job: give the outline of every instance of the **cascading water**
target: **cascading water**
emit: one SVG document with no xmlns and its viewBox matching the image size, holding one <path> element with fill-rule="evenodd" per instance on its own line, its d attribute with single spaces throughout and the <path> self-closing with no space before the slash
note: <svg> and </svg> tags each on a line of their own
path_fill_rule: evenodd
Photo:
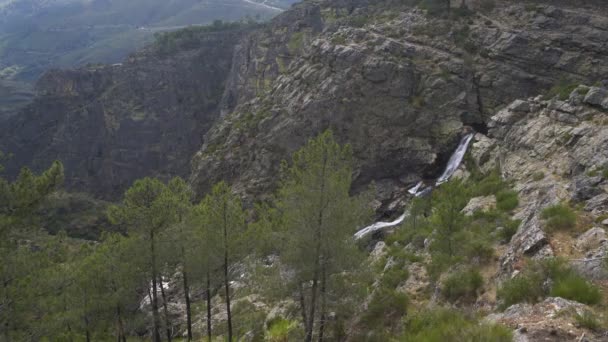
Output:
<svg viewBox="0 0 608 342">
<path fill-rule="evenodd" d="M 411 194 L 417 197 L 425 196 L 431 192 L 433 188 L 447 182 L 454 174 L 460 166 L 468 149 L 470 143 L 474 136 L 471 132 L 462 138 L 457 148 L 450 158 L 443 173 L 436 181 L 433 185 L 425 186 L 424 182 L 420 182 L 407 191 Z M 409 211 L 407 209 L 400 217 L 393 221 L 389 222 L 377 222 L 356 232 L 354 236 L 357 240 L 382 229 L 396 226 L 402 223 L 409 215 Z"/>
<path fill-rule="evenodd" d="M 445 170 L 441 176 L 437 180 L 435 185 L 437 186 L 448 181 L 453 175 L 460 166 L 465 155 L 467 151 L 469 145 L 474 135 L 471 133 L 462 138 L 460 143 L 458 147 L 449 160 Z"/>
<path fill-rule="evenodd" d="M 367 235 L 375 232 L 384 228 L 389 227 L 395 226 L 403 222 L 409 214 L 408 210 L 398 218 L 394 221 L 390 222 L 377 222 L 356 232 L 354 236 L 357 240 Z"/>
</svg>

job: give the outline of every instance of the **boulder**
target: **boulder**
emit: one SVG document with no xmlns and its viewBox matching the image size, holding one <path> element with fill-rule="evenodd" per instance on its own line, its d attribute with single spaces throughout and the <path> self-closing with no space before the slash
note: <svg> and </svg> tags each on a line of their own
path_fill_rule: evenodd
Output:
<svg viewBox="0 0 608 342">
<path fill-rule="evenodd" d="M 591 87 L 588 92 L 583 101 L 588 104 L 601 107 L 604 109 L 608 109 L 608 90 L 601 88 L 595 87 Z"/>
<path fill-rule="evenodd" d="M 589 240 L 588 244 L 599 246 L 593 250 L 586 253 L 584 258 L 572 260 L 571 263 L 572 267 L 576 270 L 583 276 L 591 280 L 598 280 L 603 281 L 608 280 L 608 268 L 605 267 L 605 260 L 608 255 L 608 244 L 605 236 L 595 243 Z"/>
<path fill-rule="evenodd" d="M 608 211 L 608 194 L 604 193 L 596 196 L 588 200 L 585 205 L 584 210 L 592 212 L 598 214 Z"/>
<path fill-rule="evenodd" d="M 472 216 L 476 212 L 486 212 L 492 209 L 496 208 L 496 198 L 493 194 L 489 196 L 484 196 L 472 198 L 466 206 L 461 212 L 468 216 Z"/>
<path fill-rule="evenodd" d="M 588 200 L 603 193 L 602 189 L 597 186 L 602 182 L 602 177 L 598 176 L 593 177 L 589 177 L 585 175 L 582 175 L 577 177 L 573 180 L 572 184 L 573 189 L 572 200 L 579 202 L 581 201 Z"/>
<path fill-rule="evenodd" d="M 603 228 L 595 227 L 590 229 L 578 237 L 574 245 L 580 250 L 585 252 L 599 247 L 607 242 L 607 237 L 606 232 Z"/>
<path fill-rule="evenodd" d="M 387 247 L 384 241 L 379 241 L 374 247 L 373 251 L 371 252 L 370 257 L 373 263 L 375 263 L 381 260 L 387 253 Z"/>
<path fill-rule="evenodd" d="M 550 257 L 554 254 L 550 245 L 547 236 L 541 227 L 540 219 L 535 214 L 536 208 L 528 208 L 527 213 L 522 222 L 516 234 L 512 237 L 507 250 L 500 259 L 501 267 L 499 277 L 503 279 L 510 276 L 515 269 L 518 262 L 523 258 L 537 258 Z"/>
<path fill-rule="evenodd" d="M 602 338 L 595 338 L 581 327 L 577 327 L 575 323 L 575 314 L 582 314 L 586 311 L 590 311 L 589 307 L 583 304 L 573 301 L 557 297 L 550 297 L 539 303 L 533 305 L 529 304 L 516 304 L 511 306 L 501 313 L 492 314 L 486 317 L 486 321 L 503 324 L 517 330 L 514 332 L 514 341 L 528 342 L 537 341 L 582 341 L 581 336 L 587 336 L 587 341 L 603 341 Z"/>
<path fill-rule="evenodd" d="M 531 108 L 530 103 L 526 101 L 522 100 L 516 100 L 508 106 L 508 110 L 512 112 L 516 112 L 525 113 L 530 112 Z"/>
<path fill-rule="evenodd" d="M 411 264 L 408 266 L 409 276 L 406 282 L 401 286 L 397 290 L 415 298 L 415 297 L 424 295 L 430 284 L 430 280 L 425 266 L 421 263 L 416 262 Z"/>
</svg>

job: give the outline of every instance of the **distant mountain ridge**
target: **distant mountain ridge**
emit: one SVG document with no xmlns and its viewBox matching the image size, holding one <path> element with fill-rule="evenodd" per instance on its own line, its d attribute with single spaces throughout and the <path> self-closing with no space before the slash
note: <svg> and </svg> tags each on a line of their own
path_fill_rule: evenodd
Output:
<svg viewBox="0 0 608 342">
<path fill-rule="evenodd" d="M 11 111 L 13 106 L 17 106 L 31 90 L 28 86 L 49 69 L 55 67 L 73 67 L 93 63 L 116 63 L 151 41 L 155 32 L 171 30 L 190 25 L 209 24 L 215 20 L 238 21 L 248 17 L 258 20 L 264 20 L 274 16 L 297 0 L 91 0 L 0 0 L 0 98 L 0 113 L 4 110 Z"/>
</svg>

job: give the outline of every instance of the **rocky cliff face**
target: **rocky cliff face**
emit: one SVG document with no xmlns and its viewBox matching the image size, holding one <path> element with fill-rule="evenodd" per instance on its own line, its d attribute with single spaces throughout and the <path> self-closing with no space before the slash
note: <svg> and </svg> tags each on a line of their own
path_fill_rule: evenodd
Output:
<svg viewBox="0 0 608 342">
<path fill-rule="evenodd" d="M 484 134 L 488 118 L 515 99 L 540 94 L 557 84 L 593 84 L 608 77 L 608 15 L 600 3 L 590 2 L 575 7 L 564 1 L 550 5 L 517 1 L 497 2 L 495 8 L 482 8 L 470 0 L 471 11 L 459 11 L 450 19 L 431 17 L 418 8 L 397 0 L 310 0 L 294 6 L 267 25 L 245 35 L 240 32 L 211 34 L 195 48 L 162 57 L 144 50 L 122 65 L 80 70 L 50 72 L 40 82 L 40 95 L 34 104 L 4 127 L 0 147 L 16 154 L 11 172 L 23 164 L 39 168 L 57 157 L 66 163 L 70 187 L 108 196 L 121 192 L 132 180 L 147 175 L 188 175 L 198 193 L 203 193 L 216 181 L 226 179 L 245 195 L 258 196 L 272 190 L 279 163 L 312 136 L 331 127 L 340 141 L 352 144 L 357 160 L 356 188 L 375 180 L 383 200 L 399 197 L 405 188 L 422 177 L 434 177 L 452 150 L 464 126 L 472 126 Z"/>
<path fill-rule="evenodd" d="M 502 273 L 507 276 L 516 269 L 517 262 L 524 257 L 544 257 L 565 252 L 545 234 L 540 225 L 542 208 L 561 203 L 576 203 L 582 210 L 581 214 L 586 220 L 588 229 L 608 224 L 602 221 L 608 212 L 608 113 L 608 91 L 601 88 L 581 86 L 574 90 L 567 101 L 556 100 L 544 101 L 540 98 L 517 101 L 491 118 L 489 137 L 478 135 L 479 141 L 474 144 L 472 153 L 480 165 L 487 170 L 499 166 L 505 178 L 514 180 L 522 202 L 521 209 L 516 215 L 522 223 L 509 248 L 501 260 Z M 588 271 L 589 276 L 608 279 L 605 274 Z M 579 252 L 576 256 L 580 257 L 590 251 L 578 245 Z M 597 253 L 605 253 L 605 247 L 601 248 Z"/>
<path fill-rule="evenodd" d="M 526 260 L 553 257 L 564 258 L 582 275 L 599 284 L 605 284 L 608 276 L 603 260 L 608 256 L 608 245 L 606 237 L 608 205 L 608 90 L 595 87 L 579 86 L 563 101 L 554 98 L 546 101 L 541 97 L 518 100 L 499 112 L 489 120 L 489 136 L 478 134 L 470 152 L 477 165 L 487 171 L 499 167 L 504 178 L 512 180 L 521 201 L 513 217 L 522 221 L 510 244 L 499 252 L 499 263 L 494 279 L 499 283 L 519 273 Z M 582 312 L 589 309 L 582 304 L 557 298 L 550 298 L 536 305 L 516 304 L 502 313 L 492 315 L 491 319 L 507 324 L 517 329 L 516 341 L 548 340 L 553 341 L 569 341 L 583 336 L 590 341 L 603 341 L 606 337 L 583 331 L 579 326 L 556 313 L 571 310 Z M 549 206 L 566 203 L 576 208 L 577 223 L 572 233 L 548 232 L 541 213 Z"/>
<path fill-rule="evenodd" d="M 57 158 L 65 164 L 67 185 L 71 189 L 84 190 L 100 196 L 111 198 L 122 193 L 134 180 L 146 176 L 158 176 L 164 178 L 177 175 L 187 176 L 190 158 L 202 145 L 202 137 L 217 117 L 219 100 L 231 67 L 232 51 L 245 32 L 240 30 L 206 33 L 193 48 L 186 48 L 161 53 L 153 46 L 130 57 L 125 63 L 109 66 L 97 66 L 76 70 L 55 70 L 49 72 L 38 81 L 38 99 L 21 113 L 3 124 L 1 129 L 0 149 L 14 154 L 7 166 L 7 172 L 14 175 L 22 164 L 38 170 L 46 167 Z"/>
<path fill-rule="evenodd" d="M 232 73 L 223 101 L 223 115 L 207 136 L 204 147 L 195 156 L 191 181 L 201 193 L 218 179 L 228 179 L 244 192 L 253 195 L 263 193 L 271 187 L 280 161 L 310 137 L 327 128 L 332 128 L 341 141 L 352 144 L 357 158 L 357 185 L 363 185 L 374 179 L 381 189 L 401 190 L 422 175 L 433 175 L 453 148 L 464 125 L 473 126 L 484 133 L 486 120 L 497 110 L 516 98 L 539 94 L 559 83 L 570 83 L 584 80 L 591 84 L 608 76 L 607 58 L 608 18 L 602 12 L 566 6 L 528 5 L 516 1 L 499 4 L 493 11 L 476 11 L 451 20 L 429 17 L 422 11 L 397 1 L 309 1 L 301 4 L 273 21 L 270 26 L 249 36 L 236 52 Z M 385 197 L 391 197 L 390 191 L 384 191 Z"/>
</svg>

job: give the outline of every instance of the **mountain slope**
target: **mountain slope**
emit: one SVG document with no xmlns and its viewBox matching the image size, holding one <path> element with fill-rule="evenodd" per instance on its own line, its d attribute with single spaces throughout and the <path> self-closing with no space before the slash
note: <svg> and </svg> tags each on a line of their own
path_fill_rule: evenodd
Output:
<svg viewBox="0 0 608 342">
<path fill-rule="evenodd" d="M 466 12 L 450 20 L 428 16 L 417 8 L 388 1 L 378 1 L 372 6 L 363 1 L 352 1 L 347 5 L 332 1 L 304 3 L 273 20 L 272 25 L 251 35 L 236 53 L 236 73 L 229 78 L 223 110 L 226 114 L 209 133 L 204 146 L 194 159 L 193 183 L 201 193 L 219 179 L 229 179 L 245 192 L 256 196 L 272 187 L 280 162 L 309 138 L 327 128 L 333 128 L 340 140 L 352 144 L 357 160 L 357 185 L 365 185 L 373 179 L 389 189 L 403 189 L 416 182 L 421 174 L 433 175 L 456 143 L 463 126 L 472 126 L 483 132 L 488 117 L 514 99 L 542 93 L 555 85 L 564 87 L 584 81 L 592 84 L 608 77 L 606 42 L 608 38 L 608 16 L 600 11 L 564 6 L 559 8 L 542 4 L 532 7 L 517 1 L 499 5 L 491 11 Z"/>
<path fill-rule="evenodd" d="M 81 97 L 70 97 L 66 108 L 89 108 L 92 103 L 99 107 L 100 119 L 104 108 L 117 109 L 104 115 L 110 123 L 140 112 L 143 117 L 155 117 L 160 109 L 176 125 L 193 126 L 181 121 L 181 111 L 199 113 L 189 103 L 158 109 L 126 105 L 141 102 L 147 95 L 120 88 L 95 88 L 80 80 L 83 74 L 105 80 L 121 75 L 126 85 L 143 82 L 135 71 L 142 64 L 155 65 L 152 59 L 132 58 L 123 66 L 69 72 L 51 73 L 40 81 L 42 95 L 27 111 L 27 119 L 14 120 L 6 125 L 0 148 L 16 154 L 13 170 L 20 164 L 40 166 L 52 158 L 62 158 L 71 174 L 67 181 L 72 188 L 107 195 L 119 193 L 129 181 L 146 174 L 156 175 L 189 174 L 197 193 L 205 193 L 211 184 L 222 179 L 230 181 L 243 193 L 254 197 L 265 194 L 273 188 L 280 162 L 312 136 L 331 127 L 339 140 L 352 144 L 356 159 L 356 189 L 375 181 L 378 186 L 380 199 L 389 203 L 422 177 L 435 177 L 448 158 L 465 126 L 471 126 L 483 133 L 489 116 L 515 99 L 542 93 L 553 87 L 569 88 L 571 84 L 592 84 L 608 78 L 608 54 L 604 43 L 608 38 L 608 16 L 600 10 L 538 4 L 533 8 L 519 1 L 499 5 L 491 11 L 478 9 L 449 19 L 428 16 L 416 7 L 387 0 L 370 3 L 364 1 L 306 1 L 278 16 L 269 25 L 247 32 L 226 46 L 219 61 L 208 60 L 211 66 L 220 63 L 220 84 L 207 82 L 215 78 L 187 76 L 188 68 L 180 69 L 191 86 L 215 90 L 205 97 L 216 105 L 196 132 L 197 138 L 173 159 L 141 164 L 136 171 L 130 170 L 120 144 L 104 149 L 105 168 L 97 167 L 97 150 L 79 147 L 93 145 L 91 138 L 109 125 L 80 126 L 90 121 L 68 118 L 65 107 L 55 107 L 56 118 L 46 121 L 49 104 L 66 99 L 65 93 L 88 94 Z M 144 139 L 131 141 L 129 147 L 136 161 L 152 142 L 162 151 L 175 148 L 170 140 L 151 135 Z M 167 74 L 154 79 L 169 98 L 184 91 L 177 83 L 167 82 Z M 146 121 L 130 120 L 129 135 L 147 131 Z M 201 36 L 198 48 L 202 55 L 215 44 L 214 38 Z M 166 61 L 178 66 L 180 58 L 168 55 Z M 83 149 L 77 153 L 62 153 L 74 145 Z M 87 180 L 91 171 L 103 182 Z M 69 169 L 74 163 L 94 166 Z M 51 147 L 36 140 L 53 142 Z M 79 138 L 78 131 L 90 132 Z M 112 176 L 119 169 L 122 177 Z M 69 122 L 69 130 L 61 122 Z M 82 115 L 91 115 L 88 109 Z"/>
<path fill-rule="evenodd" d="M 82 189 L 99 196 L 111 197 L 120 193 L 136 179 L 149 175 L 164 177 L 175 175 L 187 176 L 189 168 L 189 159 L 202 143 L 202 137 L 218 115 L 218 102 L 231 67 L 232 51 L 239 40 L 250 28 L 246 26 L 212 32 L 193 29 L 194 35 L 182 39 L 171 34 L 171 50 L 157 44 L 131 56 L 125 63 L 108 66 L 94 66 L 77 70 L 54 70 L 47 73 L 37 82 L 38 97 L 18 115 L 14 116 L 1 128 L 3 139 L 1 150 L 15 154 L 7 168 L 9 175 L 17 172 L 20 165 L 28 165 L 36 169 L 55 159 L 61 159 L 65 165 L 70 189 Z"/>
</svg>

